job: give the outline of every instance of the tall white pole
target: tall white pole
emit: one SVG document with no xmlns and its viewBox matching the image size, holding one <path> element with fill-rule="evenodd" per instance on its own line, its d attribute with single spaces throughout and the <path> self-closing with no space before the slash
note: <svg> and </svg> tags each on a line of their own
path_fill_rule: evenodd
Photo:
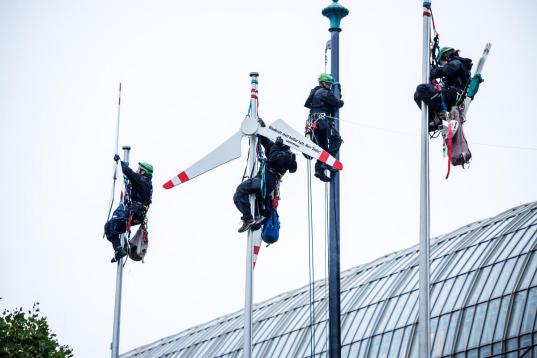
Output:
<svg viewBox="0 0 537 358">
<path fill-rule="evenodd" d="M 253 296 L 253 231 L 249 229 L 247 239 L 246 270 L 245 295 L 244 322 L 244 342 L 243 349 L 245 358 L 251 358 L 252 354 L 252 318 Z M 250 116 L 256 121 L 258 120 L 258 113 L 257 109 L 258 105 L 258 73 L 250 72 L 251 82 Z M 247 168 L 249 175 L 254 176 L 256 157 L 257 135 L 250 136 L 249 157 Z M 249 198 L 252 213 L 252 217 L 255 217 L 255 195 L 251 194 Z"/>
<path fill-rule="evenodd" d="M 113 329 L 113 336 L 111 346 L 111 358 L 118 358 L 119 356 L 120 325 L 121 315 L 122 282 L 123 269 L 123 265 L 127 257 L 124 257 L 117 261 L 116 285 L 115 294 L 114 316 Z M 123 161 L 128 164 L 129 161 L 130 147 L 125 145 L 122 149 L 124 150 L 124 154 Z M 125 233 L 120 235 L 120 241 L 122 246 L 124 247 L 125 242 L 127 239 L 127 234 Z"/>
<path fill-rule="evenodd" d="M 430 259 L 429 245 L 430 235 L 430 207 L 429 158 L 428 110 L 428 108 L 423 101 L 421 104 L 421 147 L 420 200 L 420 227 L 419 280 L 419 321 L 418 325 L 419 339 L 419 357 L 425 358 L 430 356 L 430 344 L 429 340 L 430 322 L 430 275 L 429 271 Z M 430 30 L 431 2 L 425 1 L 423 4 L 423 34 L 422 79 L 422 83 L 429 83 L 430 67 L 429 61 L 430 55 Z"/>
</svg>

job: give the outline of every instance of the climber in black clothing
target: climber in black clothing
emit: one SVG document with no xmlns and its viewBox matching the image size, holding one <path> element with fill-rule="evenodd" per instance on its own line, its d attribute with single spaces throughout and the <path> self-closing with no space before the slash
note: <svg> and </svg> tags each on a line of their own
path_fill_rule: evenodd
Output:
<svg viewBox="0 0 537 358">
<path fill-rule="evenodd" d="M 105 233 L 107 238 L 112 244 L 115 253 L 112 262 L 116 262 L 121 258 L 127 255 L 125 248 L 121 246 L 120 239 L 120 235 L 126 232 L 129 218 L 132 217 L 130 225 L 138 225 L 144 222 L 147 211 L 151 203 L 152 193 L 152 182 L 153 166 L 146 162 L 139 163 L 137 173 L 130 169 L 127 163 L 121 161 L 123 174 L 127 176 L 130 196 L 124 203 L 122 202 L 114 212 L 111 219 L 105 225 Z M 117 162 L 121 158 L 116 154 L 113 159 Z"/>
<path fill-rule="evenodd" d="M 344 105 L 344 102 L 336 97 L 332 91 L 332 87 L 334 80 L 330 74 L 323 73 L 318 77 L 319 85 L 312 89 L 306 101 L 304 106 L 310 109 L 308 122 L 311 127 L 311 138 L 313 142 L 317 144 L 336 158 L 343 140 L 336 129 L 334 125 L 334 117 L 339 109 Z M 325 175 L 324 170 L 327 169 L 332 170 L 331 167 L 317 160 L 315 167 L 315 176 L 323 181 L 328 182 L 331 178 Z"/>
<path fill-rule="evenodd" d="M 429 131 L 433 132 L 442 124 L 442 120 L 445 120 L 445 110 L 450 111 L 453 106 L 457 105 L 461 101 L 471 77 L 472 60 L 467 58 L 463 58 L 459 56 L 459 50 L 455 50 L 450 47 L 442 47 L 438 54 L 438 62 L 439 66 L 431 69 L 430 75 L 431 83 L 418 85 L 413 98 L 420 109 L 422 100 L 429 108 Z M 446 107 L 444 110 L 442 103 L 442 97 Z M 436 81 L 441 78 L 440 82 Z"/>
<path fill-rule="evenodd" d="M 279 184 L 284 174 L 288 171 L 292 173 L 296 172 L 297 166 L 295 154 L 291 152 L 289 146 L 283 144 L 283 139 L 279 137 L 273 142 L 262 136 L 258 136 L 258 139 L 264 148 L 267 159 L 265 163 L 264 174 L 263 167 L 256 176 L 242 182 L 237 188 L 233 198 L 235 205 L 242 215 L 242 225 L 237 232 L 242 233 L 253 227 L 260 226 L 266 217 L 260 214 L 257 218 L 252 217 L 249 195 L 254 193 L 259 199 L 268 199 Z M 265 126 L 262 120 L 259 119 L 261 126 Z M 265 194 L 265 198 L 263 198 L 263 191 Z M 266 203 L 267 206 L 272 203 Z"/>
</svg>

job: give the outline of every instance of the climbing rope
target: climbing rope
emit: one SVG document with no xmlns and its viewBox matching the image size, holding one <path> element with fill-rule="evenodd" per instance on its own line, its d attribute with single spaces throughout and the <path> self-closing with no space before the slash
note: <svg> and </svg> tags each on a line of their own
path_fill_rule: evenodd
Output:
<svg viewBox="0 0 537 358">
<path fill-rule="evenodd" d="M 309 284 L 309 291 L 310 345 L 310 351 L 311 357 L 315 357 L 315 348 L 316 344 L 315 333 L 315 326 L 316 322 L 315 315 L 315 256 L 314 247 L 313 224 L 312 186 L 311 183 L 312 179 L 311 172 L 311 158 L 308 158 L 307 163 L 308 216 L 308 234 Z M 324 292 L 325 300 L 328 301 L 328 249 L 329 227 L 329 192 L 329 183 L 325 181 L 325 208 L 324 212 L 325 216 L 324 236 L 324 269 L 325 273 L 324 284 Z M 306 127 L 306 136 L 313 137 L 311 118 L 309 118 Z M 329 330 L 325 330 L 326 334 L 326 342 L 329 342 Z M 328 305 L 326 305 L 326 318 L 328 321 Z"/>
</svg>

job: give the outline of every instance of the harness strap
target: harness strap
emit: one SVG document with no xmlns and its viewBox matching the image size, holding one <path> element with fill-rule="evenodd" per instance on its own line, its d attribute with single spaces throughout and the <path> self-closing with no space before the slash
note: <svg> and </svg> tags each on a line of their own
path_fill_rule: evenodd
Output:
<svg viewBox="0 0 537 358">
<path fill-rule="evenodd" d="M 310 114 L 306 122 L 305 129 L 305 135 L 307 135 L 311 133 L 313 129 L 317 129 L 317 121 L 321 119 L 328 118 L 326 117 L 330 118 L 326 113 L 322 112 L 315 112 L 317 113 Z"/>
</svg>

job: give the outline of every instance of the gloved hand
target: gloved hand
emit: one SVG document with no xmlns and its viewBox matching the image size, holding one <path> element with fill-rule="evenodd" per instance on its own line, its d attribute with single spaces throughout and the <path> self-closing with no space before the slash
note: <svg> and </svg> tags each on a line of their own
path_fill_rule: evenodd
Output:
<svg viewBox="0 0 537 358">
<path fill-rule="evenodd" d="M 261 127 L 266 127 L 266 125 L 264 121 L 260 118 L 258 118 L 258 123 L 259 123 Z"/>
<path fill-rule="evenodd" d="M 279 135 L 276 139 L 275 143 L 277 144 L 275 145 L 282 146 L 283 146 L 283 142 L 284 143 L 282 138 Z"/>
<path fill-rule="evenodd" d="M 115 154 L 113 159 L 114 159 L 115 162 L 117 162 L 121 159 L 119 155 L 117 154 Z"/>
</svg>

